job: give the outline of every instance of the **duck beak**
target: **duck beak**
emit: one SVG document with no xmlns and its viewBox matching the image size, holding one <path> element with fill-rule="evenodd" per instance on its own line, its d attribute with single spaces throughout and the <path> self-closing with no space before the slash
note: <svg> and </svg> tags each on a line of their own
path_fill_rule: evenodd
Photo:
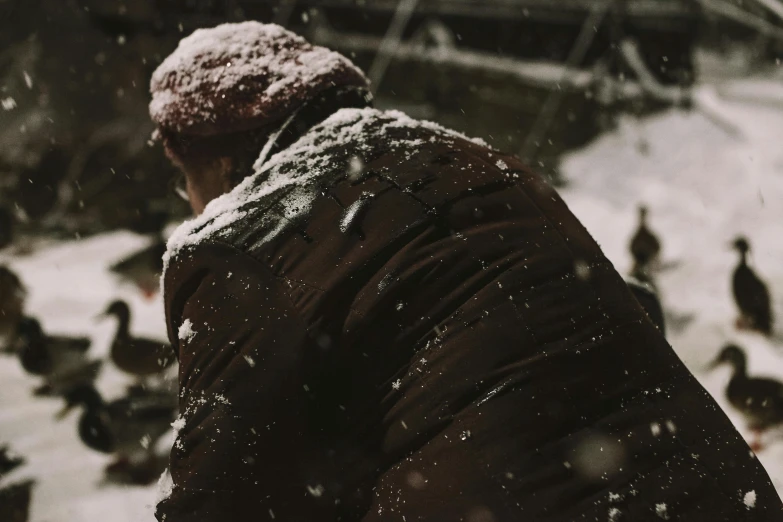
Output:
<svg viewBox="0 0 783 522">
<path fill-rule="evenodd" d="M 74 404 L 66 404 L 62 409 L 55 414 L 55 418 L 57 421 L 61 421 L 65 419 L 75 406 Z"/>
</svg>

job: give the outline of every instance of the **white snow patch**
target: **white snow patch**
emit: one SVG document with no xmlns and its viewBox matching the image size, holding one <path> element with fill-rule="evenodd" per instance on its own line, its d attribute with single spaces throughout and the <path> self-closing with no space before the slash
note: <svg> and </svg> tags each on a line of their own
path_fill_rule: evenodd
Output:
<svg viewBox="0 0 783 522">
<path fill-rule="evenodd" d="M 748 509 L 754 508 L 756 505 L 757 496 L 755 490 L 752 490 L 747 492 L 744 496 L 743 501 Z"/>
<path fill-rule="evenodd" d="M 186 423 L 186 422 L 185 418 L 180 415 L 175 421 L 171 423 L 171 426 L 176 434 L 178 434 L 184 427 Z"/>
<path fill-rule="evenodd" d="M 255 361 L 251 356 L 247 355 L 243 355 L 244 358 L 250 367 L 255 367 L 256 362 Z"/>
<path fill-rule="evenodd" d="M 496 165 L 500 170 L 504 171 L 508 169 L 508 166 L 506 162 L 502 160 L 498 159 L 500 160 L 497 160 Z"/>
<path fill-rule="evenodd" d="M 166 468 L 158 480 L 155 501 L 155 505 L 170 497 L 174 487 L 173 480 L 170 473 L 170 469 Z"/>
<path fill-rule="evenodd" d="M 655 512 L 658 517 L 667 520 L 669 519 L 668 508 L 666 504 L 664 503 L 660 503 L 655 505 Z"/>
<path fill-rule="evenodd" d="M 621 515 L 621 511 L 616 507 L 611 507 L 608 512 L 608 518 L 609 522 L 615 522 L 619 519 Z"/>
<path fill-rule="evenodd" d="M 1 103 L 3 109 L 7 111 L 9 111 L 17 107 L 17 104 L 14 98 L 9 96 L 1 100 L 0 101 L 0 105 Z"/>
<path fill-rule="evenodd" d="M 227 237 L 233 232 L 232 225 L 242 219 L 256 218 L 270 229 L 260 242 L 270 241 L 292 223 L 308 214 L 315 199 L 320 193 L 320 189 L 343 175 L 350 166 L 351 158 L 371 150 L 370 138 L 386 139 L 390 150 L 413 154 L 422 143 L 416 135 L 422 131 L 432 133 L 434 139 L 445 140 L 462 139 L 485 145 L 483 141 L 470 138 L 431 122 L 414 120 L 399 111 L 380 111 L 372 108 L 339 110 L 307 133 L 292 145 L 269 158 L 255 163 L 253 175 L 249 176 L 230 192 L 211 201 L 200 216 L 185 222 L 173 232 L 168 241 L 164 262 L 164 271 L 168 268 L 171 258 L 184 249 L 195 246 L 212 237 Z M 390 138 L 390 131 L 394 131 L 395 140 Z M 342 162 L 345 168 L 338 168 Z M 259 204 L 266 201 L 270 204 Z"/>
<path fill-rule="evenodd" d="M 189 319 L 185 319 L 182 323 L 178 330 L 178 338 L 182 341 L 186 342 L 190 342 L 194 338 L 197 333 L 193 328 L 193 324 Z"/>
</svg>

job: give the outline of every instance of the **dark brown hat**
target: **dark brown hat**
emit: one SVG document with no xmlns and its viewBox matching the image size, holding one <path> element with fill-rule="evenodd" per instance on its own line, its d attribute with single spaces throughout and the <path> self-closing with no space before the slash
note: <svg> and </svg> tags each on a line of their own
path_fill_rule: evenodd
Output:
<svg viewBox="0 0 783 522">
<path fill-rule="evenodd" d="M 312 45 L 299 36 L 277 25 L 254 22 L 225 24 L 209 29 L 199 29 L 181 41 L 175 51 L 167 57 L 152 75 L 150 113 L 153 120 L 162 130 L 189 135 L 208 136 L 263 127 L 285 118 L 305 101 L 333 86 L 368 87 L 368 79 L 351 61 L 339 54 L 322 47 Z"/>
</svg>

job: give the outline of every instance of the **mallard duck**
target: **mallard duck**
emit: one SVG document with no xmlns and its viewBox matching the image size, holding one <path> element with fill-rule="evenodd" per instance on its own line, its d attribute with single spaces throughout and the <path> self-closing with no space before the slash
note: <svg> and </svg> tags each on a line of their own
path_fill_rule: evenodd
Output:
<svg viewBox="0 0 783 522">
<path fill-rule="evenodd" d="M 149 246 L 125 257 L 111 266 L 110 271 L 118 276 L 121 280 L 129 282 L 137 286 L 146 297 L 151 298 L 158 292 L 160 276 L 163 269 L 163 256 L 166 250 L 166 244 L 162 238 L 158 238 Z"/>
<path fill-rule="evenodd" d="M 122 463 L 130 462 L 142 456 L 144 461 L 153 454 L 155 442 L 168 431 L 177 414 L 177 395 L 160 391 L 146 390 L 137 387 L 122 398 L 106 403 L 94 386 L 84 386 L 70 391 L 66 397 L 66 406 L 59 416 L 64 417 L 71 409 L 81 406 L 83 410 L 78 425 L 79 437 L 86 446 L 98 452 L 115 454 L 118 460 L 108 467 L 107 471 L 117 468 Z"/>
<path fill-rule="evenodd" d="M 118 321 L 118 327 L 111 348 L 110 356 L 114 364 L 124 372 L 139 376 L 146 376 L 158 373 L 172 364 L 175 359 L 171 346 L 165 342 L 135 337 L 131 336 L 129 329 L 131 314 L 130 308 L 126 302 L 121 300 L 116 300 L 109 305 L 103 315 L 116 317 Z"/>
<path fill-rule="evenodd" d="M 17 330 L 16 350 L 23 368 L 31 374 L 45 377 L 59 373 L 67 372 L 84 365 L 87 361 L 86 355 L 91 343 L 89 338 L 79 337 L 51 336 L 45 334 L 38 320 L 30 317 L 25 317 L 19 323 Z"/>
<path fill-rule="evenodd" d="M 767 335 L 771 334 L 773 321 L 770 296 L 766 285 L 749 265 L 747 259 L 750 246 L 746 238 L 740 237 L 734 241 L 733 246 L 739 253 L 739 262 L 733 273 L 732 286 L 734 299 L 740 312 L 740 316 L 737 321 L 737 327 L 746 328 L 758 331 Z"/>
<path fill-rule="evenodd" d="M 738 346 L 730 344 L 723 348 L 713 363 L 713 368 L 722 364 L 729 364 L 734 370 L 725 392 L 727 400 L 736 410 L 742 414 L 749 428 L 756 438 L 749 444 L 755 452 L 763 448 L 759 438 L 762 432 L 772 427 L 783 423 L 783 383 L 776 380 L 767 378 L 749 377 L 747 373 L 747 360 L 745 352 Z"/>
<path fill-rule="evenodd" d="M 12 339 L 17 330 L 17 326 L 23 315 L 26 290 L 19 277 L 6 266 L 0 264 L 0 337 L 2 337 L 7 351 L 8 347 L 12 346 Z"/>
<path fill-rule="evenodd" d="M 35 484 L 34 480 L 30 479 L 22 482 L 12 484 L 0 489 L 0 519 L 4 522 L 27 522 L 29 515 L 29 507 L 32 494 L 32 489 Z"/>
<path fill-rule="evenodd" d="M 634 260 L 634 267 L 632 272 L 639 273 L 651 273 L 656 267 L 661 249 L 661 245 L 657 236 L 648 228 L 647 221 L 648 209 L 644 206 L 638 206 L 639 225 L 629 245 L 630 252 Z"/>
<path fill-rule="evenodd" d="M 20 321 L 15 348 L 23 368 L 30 374 L 43 377 L 43 384 L 34 390 L 36 396 L 62 396 L 70 389 L 95 382 L 102 366 L 102 361 L 88 359 L 87 354 L 91 343 L 90 339 L 82 337 L 49 336 L 44 333 L 38 321 L 34 318 L 26 317 Z"/>
</svg>

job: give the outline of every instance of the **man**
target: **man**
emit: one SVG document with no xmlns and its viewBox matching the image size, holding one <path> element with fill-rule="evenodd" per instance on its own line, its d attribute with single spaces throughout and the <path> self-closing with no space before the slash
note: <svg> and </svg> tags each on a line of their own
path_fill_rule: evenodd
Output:
<svg viewBox="0 0 783 522">
<path fill-rule="evenodd" d="M 277 26 L 250 22 L 194 32 L 153 74 L 151 111 L 170 157 L 183 170 L 196 218 L 180 227 L 169 242 L 164 280 L 168 333 L 179 355 L 182 417 L 171 457 L 172 491 L 158 506 L 157 517 L 168 522 L 242 520 L 329 521 L 539 521 L 608 520 L 783 521 L 782 507 L 768 476 L 719 408 L 683 366 L 594 241 L 551 188 L 516 159 L 439 126 L 370 108 L 366 77 L 344 57 L 311 44 Z"/>
</svg>

